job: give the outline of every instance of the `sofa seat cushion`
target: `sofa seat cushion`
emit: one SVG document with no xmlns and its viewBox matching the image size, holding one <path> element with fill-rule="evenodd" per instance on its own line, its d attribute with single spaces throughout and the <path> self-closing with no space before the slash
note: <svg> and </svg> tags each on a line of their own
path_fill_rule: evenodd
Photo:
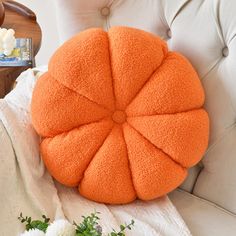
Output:
<svg viewBox="0 0 236 236">
<path fill-rule="evenodd" d="M 236 235 L 236 215 L 235 215 L 212 203 L 182 190 L 178 189 L 169 194 L 169 198 L 170 198 L 185 221 L 191 232 L 195 236 L 207 236 L 211 235 L 218 236 L 226 235 L 228 236 L 232 236 Z"/>
</svg>

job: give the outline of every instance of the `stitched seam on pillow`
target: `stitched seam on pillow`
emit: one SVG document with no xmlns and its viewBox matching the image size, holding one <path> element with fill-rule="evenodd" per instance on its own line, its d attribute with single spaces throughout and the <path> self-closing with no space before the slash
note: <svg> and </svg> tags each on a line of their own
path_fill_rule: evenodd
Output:
<svg viewBox="0 0 236 236">
<path fill-rule="evenodd" d="M 127 122 L 130 127 L 132 128 L 138 133 L 147 141 L 158 149 L 160 150 L 174 162 L 185 170 L 188 168 L 184 166 L 179 162 L 175 160 L 168 154 L 164 151 L 162 151 L 164 150 L 158 147 L 149 140 L 141 133 L 137 130 L 129 123 Z"/>
<path fill-rule="evenodd" d="M 114 123 L 107 135 L 104 139 L 102 143 L 98 148 L 94 154 L 86 167 L 84 172 L 83 173 L 81 180 L 79 182 L 79 186 L 82 180 L 83 181 L 85 173 L 89 167 L 89 166 L 95 157 L 96 155 L 99 151 L 107 139 L 111 133 L 114 127 Z"/>
<path fill-rule="evenodd" d="M 125 138 L 124 134 L 123 125 L 122 126 L 122 135 L 126 148 L 127 157 L 129 170 L 132 183 L 133 188 L 135 192 L 136 198 L 138 197 L 137 191 L 134 184 L 133 175 L 131 168 L 131 165 L 128 152 L 128 148 Z"/>
<path fill-rule="evenodd" d="M 57 136 L 61 135 L 65 133 L 68 133 L 76 129 L 80 129 L 78 128 L 82 127 L 86 125 L 89 125 L 94 123 L 98 123 L 102 121 L 110 118 L 110 115 L 109 115 L 107 116 L 106 116 L 97 120 L 82 124 L 76 127 L 74 127 L 68 130 L 66 130 L 62 132 L 55 134 L 54 134 L 51 136 L 43 136 L 41 135 L 42 138 L 53 138 Z"/>
<path fill-rule="evenodd" d="M 206 110 L 202 108 L 202 106 L 200 106 L 200 107 L 186 110 L 178 112 L 168 113 L 159 113 L 147 115 L 138 115 L 128 116 L 129 118 L 140 117 L 145 117 L 158 116 L 171 115 L 175 115 L 185 113 L 191 112 L 194 111 L 192 112 L 196 111 L 203 110 L 205 111 Z"/>
<path fill-rule="evenodd" d="M 111 81 L 113 94 L 114 106 L 116 110 L 116 98 L 114 84 L 115 83 L 113 75 L 113 70 L 112 61 L 111 54 L 110 41 L 108 32 L 107 32 L 106 36 L 107 35 L 108 45 L 108 49 L 109 59 L 110 65 L 111 77 Z"/>
<path fill-rule="evenodd" d="M 63 83 L 60 82 L 48 71 L 49 76 L 53 77 L 51 78 L 53 79 L 62 86 L 66 88 L 72 92 L 73 92 L 84 98 L 100 107 L 106 110 L 111 111 L 110 109 L 104 106 L 103 105 L 96 102 L 92 100 L 84 95 L 83 95 L 77 91 L 74 90 L 70 88 Z"/>
<path fill-rule="evenodd" d="M 163 54 L 163 58 L 161 64 L 158 66 L 157 67 L 150 75 L 143 85 L 142 86 L 137 92 L 126 106 L 125 109 L 129 106 L 132 102 L 139 94 L 145 86 L 151 79 L 156 72 L 157 74 L 157 72 L 159 69 L 164 63 L 166 58 L 169 53 L 168 51 L 165 56 L 164 52 Z"/>
</svg>

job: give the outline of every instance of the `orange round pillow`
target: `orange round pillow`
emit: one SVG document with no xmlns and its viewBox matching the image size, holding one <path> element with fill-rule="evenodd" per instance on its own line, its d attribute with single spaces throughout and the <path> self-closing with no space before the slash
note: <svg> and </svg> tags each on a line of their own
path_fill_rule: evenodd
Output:
<svg viewBox="0 0 236 236">
<path fill-rule="evenodd" d="M 204 101 L 204 92 L 197 74 L 189 62 L 181 55 L 175 52 L 168 51 L 166 43 L 156 36 L 138 29 L 123 27 L 113 27 L 107 33 L 101 29 L 90 29 L 80 33 L 62 45 L 51 58 L 48 71 L 39 78 L 34 90 L 32 100 L 32 123 L 36 130 L 43 138 L 41 145 L 41 154 L 47 169 L 56 180 L 67 186 L 78 186 L 80 194 L 89 199 L 99 202 L 115 204 L 128 203 L 137 198 L 144 200 L 151 200 L 167 193 L 180 185 L 187 175 L 187 169 L 197 163 L 202 157 L 207 147 L 208 142 L 209 122 L 207 112 L 202 108 Z"/>
</svg>

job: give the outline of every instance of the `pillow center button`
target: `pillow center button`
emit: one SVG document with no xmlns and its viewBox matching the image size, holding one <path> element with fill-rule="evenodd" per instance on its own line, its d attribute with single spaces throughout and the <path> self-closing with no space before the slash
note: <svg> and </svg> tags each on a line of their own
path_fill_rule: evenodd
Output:
<svg viewBox="0 0 236 236">
<path fill-rule="evenodd" d="M 120 110 L 116 110 L 113 114 L 112 117 L 113 121 L 119 124 L 121 124 L 125 122 L 126 120 L 127 115 L 126 114 L 125 112 Z"/>
</svg>

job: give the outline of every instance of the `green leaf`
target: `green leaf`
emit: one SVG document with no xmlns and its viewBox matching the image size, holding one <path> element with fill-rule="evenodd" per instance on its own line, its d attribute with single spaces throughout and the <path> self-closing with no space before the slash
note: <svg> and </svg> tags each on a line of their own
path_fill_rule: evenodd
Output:
<svg viewBox="0 0 236 236">
<path fill-rule="evenodd" d="M 97 228 L 99 226 L 98 223 L 99 217 L 96 215 L 98 214 L 96 211 L 95 213 L 91 213 L 91 215 L 87 216 L 88 217 L 82 216 L 83 220 L 82 223 L 78 224 L 75 221 L 74 224 L 76 227 L 76 235 L 91 236 L 100 236 L 102 235 L 100 227 L 98 231 Z"/>
<path fill-rule="evenodd" d="M 46 232 L 47 227 L 49 226 L 49 218 L 47 218 L 47 217 L 43 215 L 44 222 L 43 222 L 40 220 L 32 220 L 32 218 L 27 216 L 25 217 L 24 218 L 22 212 L 18 218 L 21 222 L 22 223 L 26 223 L 25 227 L 26 231 L 29 231 L 31 229 L 38 229 L 44 232 Z"/>
<path fill-rule="evenodd" d="M 35 229 L 38 229 L 44 232 L 46 232 L 47 227 L 48 229 L 49 224 L 46 223 L 39 220 L 36 220 L 31 222 L 31 227 Z"/>
</svg>

